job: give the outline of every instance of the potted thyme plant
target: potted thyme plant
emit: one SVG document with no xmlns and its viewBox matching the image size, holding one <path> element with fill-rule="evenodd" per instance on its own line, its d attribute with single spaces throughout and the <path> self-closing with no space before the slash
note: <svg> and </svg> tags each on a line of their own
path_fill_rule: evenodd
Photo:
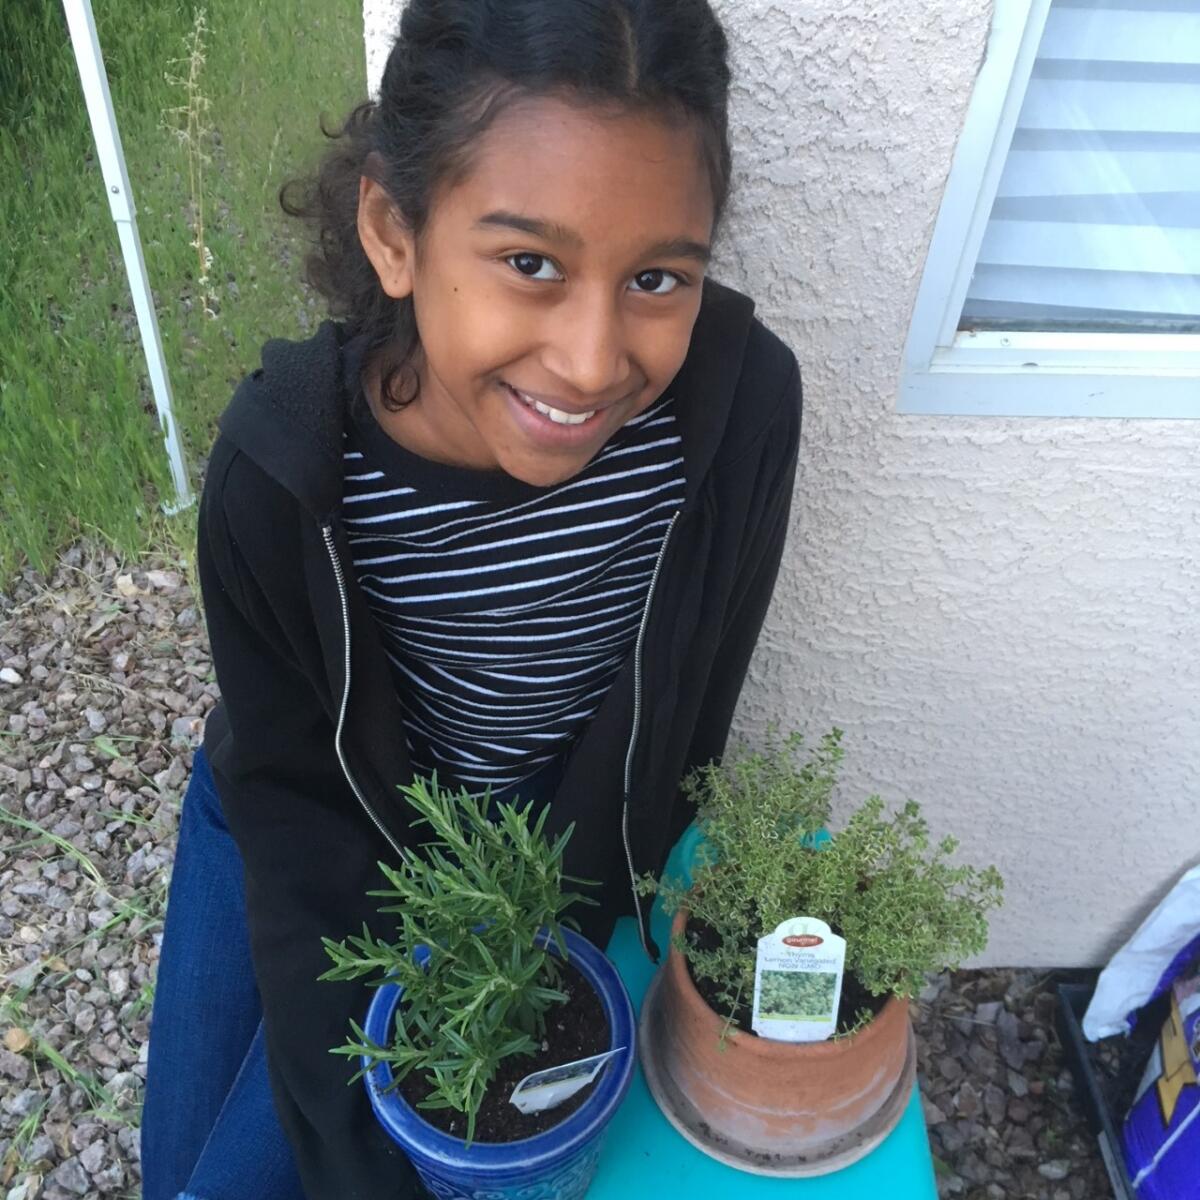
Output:
<svg viewBox="0 0 1200 1200">
<path fill-rule="evenodd" d="M 832 838 L 827 832 L 843 732 L 835 727 L 802 766 L 794 761 L 802 739 L 794 732 L 781 743 L 772 729 L 765 752 L 738 754 L 690 773 L 681 788 L 696 801 L 700 840 L 688 880 L 643 878 L 642 893 L 658 892 L 673 921 L 669 958 L 654 982 L 642 1012 L 641 1053 L 648 1084 L 668 1119 L 702 1150 L 735 1166 L 761 1173 L 793 1175 L 823 1174 L 863 1156 L 887 1134 L 902 1114 L 915 1080 L 915 1057 L 907 1005 L 930 973 L 952 968 L 987 944 L 986 912 L 1000 902 L 1003 884 L 999 872 L 950 862 L 958 843 L 950 836 L 931 845 L 928 826 L 915 800 L 888 815 L 879 796 L 869 797 Z M 827 950 L 845 939 L 839 1003 L 828 1040 L 795 1041 L 757 1034 L 752 1019 L 760 938 L 801 928 L 824 932 Z M 770 1028 L 771 1004 L 797 1022 L 815 1019 L 806 1010 L 834 1003 L 836 973 L 803 977 L 762 969 L 757 1028 Z M 822 936 L 782 937 L 790 947 L 820 945 Z"/>
<path fill-rule="evenodd" d="M 576 923 L 563 910 L 584 896 L 563 887 L 587 882 L 563 875 L 562 858 L 572 827 L 552 841 L 543 833 L 547 809 L 532 823 L 530 805 L 500 804 L 489 818 L 490 792 L 478 797 L 439 788 L 435 776 L 400 789 L 432 836 L 420 850 L 404 849 L 399 868 L 379 864 L 390 886 L 367 894 L 395 901 L 377 910 L 398 917 L 395 940 L 375 939 L 364 925 L 363 936 L 322 942 L 335 965 L 319 978 L 338 981 L 378 973 L 364 1028 L 351 1019 L 354 1039 L 330 1051 L 358 1059 L 362 1066 L 349 1082 L 365 1077 L 375 1116 L 406 1153 L 429 1189 L 441 1198 L 537 1194 L 550 1200 L 573 1200 L 584 1195 L 597 1164 L 603 1131 L 628 1089 L 634 1062 L 634 1014 L 622 980 L 604 954 L 569 927 Z M 526 1112 L 578 1084 L 583 1068 L 573 1083 L 526 1091 L 520 1108 L 512 1100 L 515 1085 L 534 1073 L 610 1053 L 610 1059 L 590 1065 L 591 1079 L 561 1103 Z"/>
</svg>

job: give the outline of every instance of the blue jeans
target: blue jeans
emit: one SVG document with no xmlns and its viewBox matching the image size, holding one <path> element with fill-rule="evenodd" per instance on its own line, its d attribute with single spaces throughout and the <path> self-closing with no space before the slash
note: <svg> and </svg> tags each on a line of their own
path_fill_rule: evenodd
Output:
<svg viewBox="0 0 1200 1200">
<path fill-rule="evenodd" d="M 197 749 L 182 808 L 155 990 L 141 1131 L 142 1200 L 305 1200 L 290 1148 L 275 1113 L 267 1076 L 260 1000 L 253 975 L 245 913 L 242 859 L 226 825 L 203 749 Z"/>
<path fill-rule="evenodd" d="M 202 747 L 197 749 L 183 802 L 153 1004 L 141 1132 L 142 1200 L 305 1200 L 292 1153 L 275 1111 L 267 1077 L 261 1004 L 254 978 L 246 923 L 242 858 L 228 829 Z M 493 799 L 547 799 L 554 794 L 564 766 L 562 756 L 521 785 L 493 794 Z"/>
</svg>

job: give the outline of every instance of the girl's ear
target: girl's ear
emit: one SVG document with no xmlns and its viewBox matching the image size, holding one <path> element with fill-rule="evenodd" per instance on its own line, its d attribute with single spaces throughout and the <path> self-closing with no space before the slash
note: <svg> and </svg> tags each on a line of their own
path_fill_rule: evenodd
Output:
<svg viewBox="0 0 1200 1200">
<path fill-rule="evenodd" d="M 361 243 L 378 276 L 382 288 L 393 300 L 410 296 L 413 290 L 413 265 L 415 258 L 415 243 L 410 229 L 402 219 L 392 199 L 378 182 L 366 175 L 360 175 L 357 227 Z"/>
</svg>

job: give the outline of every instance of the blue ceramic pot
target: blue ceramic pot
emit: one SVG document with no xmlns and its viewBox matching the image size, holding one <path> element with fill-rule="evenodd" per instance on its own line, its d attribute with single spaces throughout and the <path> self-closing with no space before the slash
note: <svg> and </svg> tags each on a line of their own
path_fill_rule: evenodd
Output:
<svg viewBox="0 0 1200 1200">
<path fill-rule="evenodd" d="M 405 1100 L 398 1088 L 385 1093 L 394 1078 L 388 1063 L 377 1063 L 364 1077 L 376 1118 L 411 1160 L 429 1191 L 440 1200 L 577 1200 L 585 1195 L 597 1166 L 602 1135 L 629 1088 L 635 1061 L 635 1016 L 629 995 L 615 967 L 595 946 L 570 930 L 563 930 L 570 961 L 597 992 L 611 1032 L 608 1049 L 625 1048 L 608 1062 L 582 1105 L 549 1130 L 518 1141 L 503 1143 L 474 1142 L 468 1147 L 463 1140 L 436 1128 Z M 404 991 L 397 984 L 380 985 L 369 1007 L 364 1029 L 371 1039 L 382 1045 L 391 1044 L 394 1014 Z M 554 954 L 558 953 L 553 941 L 542 942 Z"/>
</svg>

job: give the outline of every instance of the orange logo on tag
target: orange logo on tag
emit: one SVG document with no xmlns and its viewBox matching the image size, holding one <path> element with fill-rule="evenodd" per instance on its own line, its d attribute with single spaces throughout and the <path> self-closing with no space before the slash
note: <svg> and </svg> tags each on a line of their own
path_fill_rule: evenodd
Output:
<svg viewBox="0 0 1200 1200">
<path fill-rule="evenodd" d="M 783 938 L 784 944 L 792 947 L 801 948 L 810 948 L 822 944 L 824 939 L 818 936 L 810 934 L 803 935 L 790 935 Z"/>
</svg>

